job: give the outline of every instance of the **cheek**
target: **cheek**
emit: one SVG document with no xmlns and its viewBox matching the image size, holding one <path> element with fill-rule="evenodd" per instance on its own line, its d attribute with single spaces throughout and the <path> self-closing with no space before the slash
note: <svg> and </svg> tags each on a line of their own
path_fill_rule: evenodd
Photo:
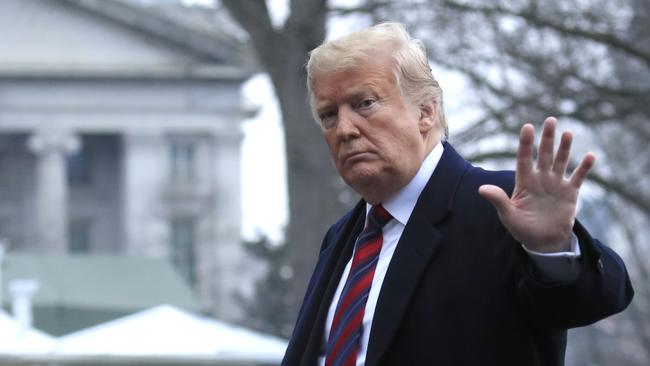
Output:
<svg viewBox="0 0 650 366">
<path fill-rule="evenodd" d="M 393 151 L 397 154 L 407 151 L 413 148 L 417 141 L 413 138 L 414 136 L 412 132 L 408 129 L 404 128 L 394 128 L 389 131 L 387 131 L 383 139 L 385 144 Z"/>
<path fill-rule="evenodd" d="M 410 164 L 412 160 L 418 160 L 422 146 L 422 140 L 417 129 L 403 129 L 399 130 L 395 130 L 393 134 L 389 136 L 388 145 L 389 143 L 390 158 L 395 162 L 397 162 L 401 165 Z"/>
</svg>

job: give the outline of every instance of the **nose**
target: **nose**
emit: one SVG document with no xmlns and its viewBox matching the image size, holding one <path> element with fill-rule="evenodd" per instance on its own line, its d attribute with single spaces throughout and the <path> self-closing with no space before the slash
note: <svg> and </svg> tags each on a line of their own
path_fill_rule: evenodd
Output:
<svg viewBox="0 0 650 366">
<path fill-rule="evenodd" d="M 356 124 L 356 117 L 357 117 L 352 109 L 346 106 L 343 106 L 339 108 L 337 116 L 338 120 L 336 126 L 336 134 L 338 138 L 344 140 L 348 140 L 352 138 L 356 138 L 360 136 L 360 132 Z"/>
</svg>

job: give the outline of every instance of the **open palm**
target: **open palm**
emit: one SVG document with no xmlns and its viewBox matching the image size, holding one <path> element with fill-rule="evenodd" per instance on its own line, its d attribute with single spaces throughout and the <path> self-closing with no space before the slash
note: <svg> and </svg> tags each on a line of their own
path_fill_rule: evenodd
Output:
<svg viewBox="0 0 650 366">
<path fill-rule="evenodd" d="M 566 180 L 565 175 L 569 161 L 572 138 L 571 132 L 566 131 L 562 134 L 558 151 L 554 155 L 554 142 L 557 120 L 551 116 L 545 120 L 538 150 L 537 165 L 533 167 L 533 146 L 535 131 L 531 124 L 525 124 L 521 130 L 517 158 L 515 187 L 511 198 L 499 187 L 492 185 L 484 185 L 479 188 L 479 194 L 490 201 L 496 209 L 501 221 L 515 239 L 525 244 L 528 249 L 540 252 L 556 252 L 569 250 L 571 233 L 575 219 L 577 198 L 579 190 L 595 161 L 595 156 L 589 152 Z"/>
</svg>

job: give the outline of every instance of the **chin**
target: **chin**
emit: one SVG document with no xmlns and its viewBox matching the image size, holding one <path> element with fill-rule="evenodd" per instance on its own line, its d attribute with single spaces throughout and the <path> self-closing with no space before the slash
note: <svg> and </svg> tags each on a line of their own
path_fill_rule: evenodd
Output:
<svg viewBox="0 0 650 366">
<path fill-rule="evenodd" d="M 353 171 L 349 171 L 342 175 L 343 180 L 351 187 L 356 191 L 362 195 L 364 191 L 366 191 L 370 188 L 376 187 L 381 180 L 382 176 L 379 172 L 367 170 L 355 170 Z"/>
</svg>

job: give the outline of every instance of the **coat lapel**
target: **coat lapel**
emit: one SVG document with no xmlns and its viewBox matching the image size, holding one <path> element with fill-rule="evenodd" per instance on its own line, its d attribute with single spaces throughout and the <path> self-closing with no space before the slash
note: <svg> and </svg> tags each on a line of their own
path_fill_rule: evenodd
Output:
<svg viewBox="0 0 650 366">
<path fill-rule="evenodd" d="M 469 165 L 465 160 L 461 158 L 449 144 L 444 143 L 444 153 L 429 181 L 422 192 L 400 239 L 386 274 L 375 311 L 366 360 L 366 365 L 376 365 L 391 342 L 407 309 L 413 294 L 418 288 L 419 280 L 425 269 L 434 262 L 435 254 L 444 243 L 444 237 L 435 227 L 451 212 L 456 188 Z"/>
<path fill-rule="evenodd" d="M 341 231 L 331 239 L 331 243 L 326 243 L 317 265 L 317 281 L 305 300 L 305 305 L 297 324 L 298 328 L 292 338 L 299 342 L 305 342 L 302 346 L 297 344 L 293 350 L 298 353 L 299 362 L 291 363 L 307 366 L 315 365 L 323 344 L 323 338 L 325 322 L 330 303 L 336 289 L 344 268 L 351 255 L 355 240 L 363 228 L 365 217 L 365 202 L 361 201 L 353 210 L 348 221 L 344 223 Z"/>
</svg>

